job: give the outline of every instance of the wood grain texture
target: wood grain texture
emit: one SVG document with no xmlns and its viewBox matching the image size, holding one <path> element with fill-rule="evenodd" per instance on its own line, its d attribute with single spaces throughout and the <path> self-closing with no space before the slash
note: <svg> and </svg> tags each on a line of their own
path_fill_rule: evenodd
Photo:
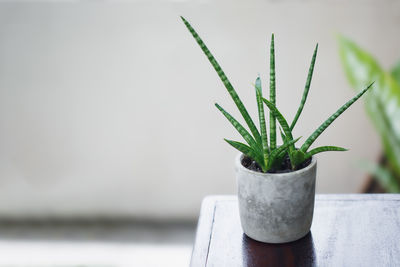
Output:
<svg viewBox="0 0 400 267">
<path fill-rule="evenodd" d="M 207 197 L 203 204 L 191 263 L 191 267 L 204 266 L 232 267 L 237 266 L 400 266 L 400 195 L 388 194 L 360 194 L 358 195 L 317 195 L 316 199 L 314 219 L 311 231 L 307 236 L 295 242 L 283 244 L 267 244 L 255 241 L 243 234 L 240 224 L 236 197 L 230 196 L 219 196 Z"/>
</svg>

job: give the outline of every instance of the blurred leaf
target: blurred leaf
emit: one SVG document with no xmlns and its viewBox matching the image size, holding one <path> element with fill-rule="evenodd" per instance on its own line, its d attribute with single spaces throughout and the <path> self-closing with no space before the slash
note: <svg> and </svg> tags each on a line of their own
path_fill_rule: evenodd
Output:
<svg viewBox="0 0 400 267">
<path fill-rule="evenodd" d="M 390 171 L 390 170 L 375 163 L 364 161 L 360 163 L 361 168 L 362 168 L 367 172 L 371 174 L 388 193 L 400 193 L 400 186 L 397 179 L 393 175 Z"/>
<path fill-rule="evenodd" d="M 391 70 L 391 73 L 393 77 L 397 82 L 400 86 L 400 60 L 395 67 Z"/>
<path fill-rule="evenodd" d="M 379 65 L 371 55 L 343 36 L 339 36 L 338 40 L 339 44 L 339 50 L 342 62 L 348 79 L 351 84 L 357 91 L 371 81 L 375 81 L 374 90 L 364 98 L 367 111 L 373 123 L 381 136 L 385 152 L 390 164 L 399 177 L 400 175 L 400 87 L 393 75 L 383 71 Z M 399 73 L 396 67 L 392 73 Z"/>
</svg>

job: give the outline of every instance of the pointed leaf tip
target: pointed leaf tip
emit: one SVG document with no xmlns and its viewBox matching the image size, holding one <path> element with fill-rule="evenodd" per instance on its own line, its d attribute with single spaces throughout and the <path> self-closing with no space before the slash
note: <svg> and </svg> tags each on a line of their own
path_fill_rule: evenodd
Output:
<svg viewBox="0 0 400 267">
<path fill-rule="evenodd" d="M 336 32 L 335 35 L 336 39 L 341 42 L 342 41 L 348 41 L 348 40 L 343 34 Z"/>
<path fill-rule="evenodd" d="M 369 88 L 370 90 L 373 85 L 374 85 L 375 81 L 372 82 L 367 86 L 368 87 L 363 90 L 364 91 L 366 92 L 369 91 Z"/>
<path fill-rule="evenodd" d="M 257 77 L 255 82 L 254 86 L 256 90 L 256 92 L 259 92 L 261 96 L 262 94 L 261 81 L 260 77 Z"/>
</svg>

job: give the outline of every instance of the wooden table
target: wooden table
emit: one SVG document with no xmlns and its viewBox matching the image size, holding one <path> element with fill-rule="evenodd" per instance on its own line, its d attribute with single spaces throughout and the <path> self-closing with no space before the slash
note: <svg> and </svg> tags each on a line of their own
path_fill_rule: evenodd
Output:
<svg viewBox="0 0 400 267">
<path fill-rule="evenodd" d="M 390 194 L 355 194 L 353 195 L 317 195 L 311 232 L 303 238 L 295 242 L 283 244 L 267 244 L 255 241 L 243 234 L 240 223 L 237 204 L 237 198 L 233 196 L 215 196 L 207 197 L 203 202 L 191 262 L 191 267 L 206 266 L 226 267 L 245 266 L 362 266 L 400 266 L 400 195 Z"/>
</svg>

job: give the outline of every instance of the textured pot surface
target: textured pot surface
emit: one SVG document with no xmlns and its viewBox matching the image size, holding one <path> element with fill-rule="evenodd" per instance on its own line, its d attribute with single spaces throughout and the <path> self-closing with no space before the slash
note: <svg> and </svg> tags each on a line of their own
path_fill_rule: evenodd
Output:
<svg viewBox="0 0 400 267">
<path fill-rule="evenodd" d="M 247 236 L 258 241 L 269 243 L 282 243 L 294 241 L 306 235 L 310 231 L 313 215 L 315 192 L 316 169 L 317 165 L 315 157 L 312 158 L 312 162 L 305 168 L 293 172 L 285 173 L 263 173 L 252 171 L 244 167 L 241 163 L 243 155 L 239 155 L 236 159 L 236 172 L 238 184 L 238 198 L 240 218 L 243 230 Z"/>
</svg>

